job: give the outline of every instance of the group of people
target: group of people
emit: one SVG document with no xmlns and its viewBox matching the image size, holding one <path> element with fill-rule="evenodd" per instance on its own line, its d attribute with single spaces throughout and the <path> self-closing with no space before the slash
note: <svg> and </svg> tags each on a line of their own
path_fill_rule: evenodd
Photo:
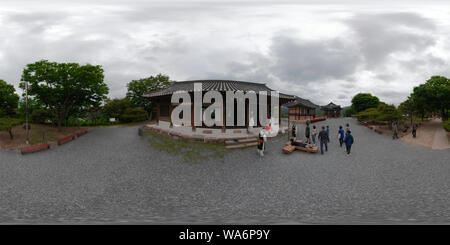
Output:
<svg viewBox="0 0 450 245">
<path fill-rule="evenodd" d="M 399 123 L 395 122 L 392 125 L 393 133 L 393 137 L 394 141 L 395 139 L 399 139 L 398 134 L 398 124 Z M 415 122 L 412 126 L 412 132 L 413 138 L 416 138 L 418 125 Z M 408 128 L 404 128 L 406 129 L 402 132 L 406 132 Z"/>
<path fill-rule="evenodd" d="M 320 145 L 320 150 L 322 155 L 324 152 L 328 151 L 328 143 L 330 142 L 330 138 L 329 134 L 330 130 L 329 126 L 322 126 L 320 132 L 317 132 L 317 129 L 315 125 L 313 125 L 311 130 L 309 121 L 306 122 L 305 135 L 306 139 L 305 144 L 311 144 L 316 145 L 316 135 Z M 347 154 L 350 154 L 351 148 L 354 142 L 354 139 L 351 133 L 350 128 L 347 122 L 345 132 L 342 126 L 339 126 L 339 128 L 337 136 L 339 140 L 340 148 L 345 142 L 346 150 Z M 295 141 L 297 134 L 297 129 L 296 125 L 293 125 L 292 130 L 292 135 Z"/>
</svg>

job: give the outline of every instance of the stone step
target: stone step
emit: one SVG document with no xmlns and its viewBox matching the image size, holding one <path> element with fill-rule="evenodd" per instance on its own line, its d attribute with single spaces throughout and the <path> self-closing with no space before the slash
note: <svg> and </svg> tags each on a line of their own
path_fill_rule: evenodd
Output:
<svg viewBox="0 0 450 245">
<path fill-rule="evenodd" d="M 257 142 L 253 142 L 249 143 L 245 143 L 230 145 L 226 145 L 225 148 L 228 149 L 232 149 L 243 148 L 247 147 L 256 146 L 257 144 Z"/>
<path fill-rule="evenodd" d="M 225 141 L 225 145 L 234 145 L 243 143 L 256 142 L 257 140 L 257 138 L 256 137 L 252 137 L 250 138 L 238 139 L 237 141 L 231 140 L 229 140 Z"/>
</svg>

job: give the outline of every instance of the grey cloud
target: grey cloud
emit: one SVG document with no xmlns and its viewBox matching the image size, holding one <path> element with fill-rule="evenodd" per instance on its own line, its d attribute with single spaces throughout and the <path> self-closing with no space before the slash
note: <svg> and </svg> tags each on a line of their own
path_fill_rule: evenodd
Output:
<svg viewBox="0 0 450 245">
<path fill-rule="evenodd" d="M 404 52 L 419 53 L 425 51 L 427 48 L 436 44 L 435 37 L 433 37 L 430 31 L 436 29 L 436 25 L 430 20 L 414 13 L 388 13 L 384 14 L 361 14 L 355 16 L 346 22 L 353 31 L 359 47 L 365 58 L 365 63 L 368 69 L 372 69 L 384 63 L 388 59 L 389 55 L 398 52 Z"/>
<path fill-rule="evenodd" d="M 309 41 L 297 40 L 291 37 L 285 36 L 274 37 L 271 49 L 271 55 L 270 59 L 276 62 L 273 66 L 274 73 L 283 80 L 294 81 L 314 81 L 326 78 L 333 78 L 338 79 L 343 78 L 354 73 L 361 60 L 361 58 L 353 47 L 348 45 L 343 41 L 338 39 L 313 42 Z"/>
</svg>

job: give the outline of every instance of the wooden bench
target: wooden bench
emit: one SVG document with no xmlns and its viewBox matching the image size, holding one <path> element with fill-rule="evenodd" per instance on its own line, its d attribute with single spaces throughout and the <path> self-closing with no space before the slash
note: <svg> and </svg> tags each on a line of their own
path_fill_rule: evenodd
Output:
<svg viewBox="0 0 450 245">
<path fill-rule="evenodd" d="M 46 143 L 42 144 L 28 147 L 21 148 L 21 152 L 22 154 L 26 154 L 35 152 L 49 149 L 50 147 L 50 145 Z"/>
<path fill-rule="evenodd" d="M 70 135 L 59 139 L 58 141 L 58 145 L 61 145 L 73 140 L 74 139 L 74 135 Z"/>
<path fill-rule="evenodd" d="M 304 147 L 292 145 L 290 141 L 288 141 L 282 149 L 283 153 L 287 154 L 291 154 L 293 151 L 297 150 L 304 151 L 308 153 L 316 153 L 318 152 L 318 148 L 317 146 L 309 147 Z M 302 143 L 304 142 L 300 140 L 298 140 L 295 142 Z"/>
</svg>

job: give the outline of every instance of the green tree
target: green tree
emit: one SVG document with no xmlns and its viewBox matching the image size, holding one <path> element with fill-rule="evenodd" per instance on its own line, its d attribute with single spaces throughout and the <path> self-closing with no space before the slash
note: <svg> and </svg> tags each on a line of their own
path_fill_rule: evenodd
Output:
<svg viewBox="0 0 450 245">
<path fill-rule="evenodd" d="M 28 112 L 30 116 L 35 110 L 41 109 L 44 109 L 44 105 L 38 100 L 33 98 L 28 98 Z M 25 97 L 22 97 L 19 102 L 18 110 L 17 111 L 18 117 L 25 119 L 26 115 L 26 102 Z"/>
<path fill-rule="evenodd" d="M 25 87 L 24 82 L 28 82 L 30 86 L 29 95 L 33 96 L 45 105 L 45 107 L 55 112 L 59 131 L 63 121 L 81 109 L 79 108 L 86 108 L 92 105 L 98 105 L 105 99 L 108 92 L 108 87 L 104 82 L 103 70 L 100 66 L 88 65 L 80 65 L 76 63 L 62 63 L 50 62 L 46 60 L 42 60 L 32 64 L 28 64 L 24 70 L 22 76 L 21 89 Z"/>
<path fill-rule="evenodd" d="M 350 107 L 346 109 L 343 114 L 344 114 L 345 117 L 351 117 L 356 114 L 355 110 L 351 107 Z"/>
<path fill-rule="evenodd" d="M 124 99 L 119 99 L 107 100 L 105 105 L 103 107 L 103 111 L 108 117 L 113 118 L 120 118 L 120 117 L 128 108 L 132 108 L 133 106 L 132 102 L 127 98 L 122 98 Z"/>
<path fill-rule="evenodd" d="M 148 98 L 141 97 L 145 94 L 166 88 L 173 83 L 170 81 L 168 76 L 160 74 L 155 76 L 150 76 L 150 77 L 132 81 L 127 84 L 128 91 L 126 97 L 137 107 L 144 108 L 151 116 L 154 106 Z"/>
<path fill-rule="evenodd" d="M 12 141 L 14 137 L 13 136 L 12 129 L 16 126 L 21 124 L 23 120 L 15 118 L 11 118 L 5 117 L 7 118 L 0 118 L 0 131 L 7 131 L 9 134 Z"/>
<path fill-rule="evenodd" d="M 411 96 L 409 96 L 408 99 L 401 103 L 398 108 L 400 112 L 406 115 L 407 115 L 410 120 L 411 125 L 413 124 L 413 120 L 416 110 L 414 102 Z"/>
<path fill-rule="evenodd" d="M 374 119 L 377 121 L 386 121 L 390 123 L 389 125 L 390 125 L 394 122 L 399 120 L 402 119 L 401 113 L 398 111 L 394 105 L 389 105 L 385 103 L 381 102 L 380 102 L 377 108 L 378 114 L 378 116 Z"/>
<path fill-rule="evenodd" d="M 376 108 L 378 105 L 380 101 L 379 100 L 376 96 L 373 96 L 369 93 L 360 93 L 356 95 L 355 95 L 352 100 L 352 107 L 355 112 L 358 113 L 365 110 L 369 108 Z"/>
<path fill-rule="evenodd" d="M 18 105 L 19 100 L 19 96 L 15 93 L 15 89 L 13 85 L 11 85 L 0 79 L 0 116 L 14 116 L 16 113 Z"/>
<path fill-rule="evenodd" d="M 432 76 L 425 84 L 426 91 L 426 96 L 430 105 L 433 111 L 439 111 L 443 120 L 447 120 L 449 116 L 448 115 L 448 111 L 450 108 L 450 79 L 442 76 Z"/>
<path fill-rule="evenodd" d="M 127 108 L 123 114 L 121 115 L 120 116 L 120 121 L 123 122 L 139 122 L 144 121 L 148 119 L 148 115 L 147 111 L 142 108 Z"/>
</svg>

